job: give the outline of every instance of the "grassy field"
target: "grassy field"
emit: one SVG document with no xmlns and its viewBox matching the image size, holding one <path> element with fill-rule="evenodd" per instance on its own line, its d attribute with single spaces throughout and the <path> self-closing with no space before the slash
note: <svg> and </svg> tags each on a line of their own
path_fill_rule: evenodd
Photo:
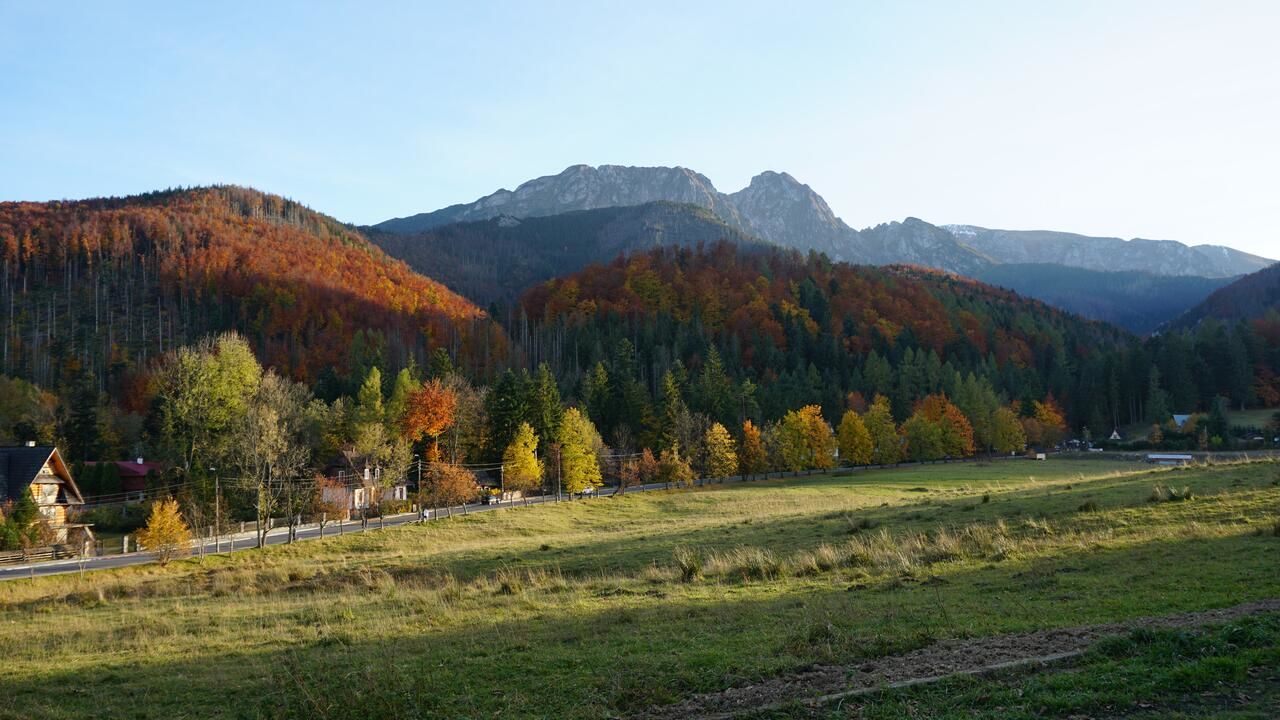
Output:
<svg viewBox="0 0 1280 720">
<path fill-rule="evenodd" d="M 1156 470 L 1090 458 L 936 466 L 719 486 L 518 509 L 205 560 L 0 584 L 0 718 L 497 717 L 595 718 L 633 714 L 697 694 L 755 682 L 823 663 L 849 663 L 927 646 L 934 640 L 1108 622 L 1280 596 L 1280 464 L 1264 463 Z M 1139 667 L 1144 654 L 1093 659 Z M 922 690 L 912 702 L 931 702 Z"/>
</svg>

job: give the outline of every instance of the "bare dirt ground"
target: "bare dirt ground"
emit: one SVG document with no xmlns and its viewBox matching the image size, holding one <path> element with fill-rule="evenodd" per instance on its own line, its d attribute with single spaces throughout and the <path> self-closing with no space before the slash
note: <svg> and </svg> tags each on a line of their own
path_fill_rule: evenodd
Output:
<svg viewBox="0 0 1280 720">
<path fill-rule="evenodd" d="M 722 719 L 770 709 L 795 702 L 819 704 L 887 689 L 933 682 L 954 675 L 988 673 L 1025 666 L 1052 664 L 1076 657 L 1101 638 L 1125 634 L 1137 628 L 1180 628 L 1222 623 L 1252 615 L 1280 611 L 1280 597 L 1220 609 L 1144 618 L 1128 622 L 1055 629 L 971 639 L 947 640 L 902 655 L 877 658 L 852 666 L 817 666 L 802 673 L 692 697 L 678 704 L 653 708 L 637 716 L 637 720 Z"/>
</svg>

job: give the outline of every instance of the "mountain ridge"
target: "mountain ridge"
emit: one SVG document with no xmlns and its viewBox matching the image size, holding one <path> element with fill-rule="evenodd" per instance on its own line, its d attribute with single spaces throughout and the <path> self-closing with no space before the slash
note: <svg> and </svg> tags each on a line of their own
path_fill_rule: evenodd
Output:
<svg viewBox="0 0 1280 720">
<path fill-rule="evenodd" d="M 718 191 L 707 176 L 685 167 L 643 167 L 612 165 L 574 165 L 555 175 L 542 176 L 520 184 L 514 191 L 502 189 L 470 203 L 456 204 L 436 211 L 388 220 L 371 226 L 381 231 L 410 234 L 458 221 L 484 219 L 503 214 L 519 217 L 556 215 L 566 211 L 639 204 L 663 200 L 693 204 L 708 208 L 732 227 L 787 248 L 823 251 L 836 260 L 870 264 L 915 263 L 968 275 L 988 263 L 1053 263 L 1098 270 L 1133 270 L 1165 275 L 1231 276 L 1254 272 L 1272 261 L 1223 246 L 1201 244 L 1193 246 L 1169 240 L 1103 238 L 1053 231 L 1019 231 L 993 230 L 973 225 L 933 225 L 917 218 L 855 230 L 834 213 L 820 194 L 785 172 L 766 171 L 754 176 L 747 186 L 731 194 Z M 1028 243 L 1037 246 L 1040 256 L 1025 255 Z M 1023 252 L 1010 243 L 1017 239 Z"/>
</svg>

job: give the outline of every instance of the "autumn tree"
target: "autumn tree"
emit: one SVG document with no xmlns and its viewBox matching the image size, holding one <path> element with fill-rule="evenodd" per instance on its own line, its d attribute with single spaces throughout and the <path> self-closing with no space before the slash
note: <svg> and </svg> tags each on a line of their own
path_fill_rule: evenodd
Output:
<svg viewBox="0 0 1280 720">
<path fill-rule="evenodd" d="M 528 491 L 540 487 L 542 479 L 542 468 L 537 457 L 538 438 L 530 424 L 523 421 L 518 427 L 514 438 L 504 451 L 502 459 L 504 485 L 506 489 L 516 491 Z"/>
<path fill-rule="evenodd" d="M 163 565 L 176 558 L 189 552 L 193 536 L 180 514 L 177 501 L 173 499 L 165 499 L 152 504 L 146 526 L 137 533 L 137 540 L 144 550 L 155 553 L 159 562 Z"/>
<path fill-rule="evenodd" d="M 941 434 L 942 452 L 943 456 L 962 457 L 972 455 L 974 451 L 973 430 L 967 418 L 959 408 L 948 400 L 944 394 L 936 393 L 922 398 L 916 405 L 914 412 L 937 426 Z"/>
<path fill-rule="evenodd" d="M 742 439 L 738 448 L 738 462 L 740 471 L 748 477 L 765 472 L 769 469 L 767 453 L 761 432 L 757 426 L 750 419 L 743 421 L 742 432 Z"/>
<path fill-rule="evenodd" d="M 733 438 L 724 426 L 716 422 L 707 431 L 704 442 L 707 456 L 707 476 L 713 478 L 723 478 L 736 474 L 738 470 L 738 463 L 736 451 L 736 445 Z"/>
<path fill-rule="evenodd" d="M 1000 407 L 994 413 L 992 423 L 992 438 L 991 447 L 996 453 L 1005 454 L 1022 451 L 1026 447 L 1027 439 L 1022 426 L 1015 412 L 1007 407 Z"/>
<path fill-rule="evenodd" d="M 1065 415 L 1052 396 L 1049 396 L 1042 402 L 1034 402 L 1034 417 L 1040 425 L 1040 443 L 1051 446 L 1061 443 L 1065 437 L 1067 428 Z"/>
<path fill-rule="evenodd" d="M 603 442 L 592 421 L 577 408 L 569 408 L 565 412 L 561 422 L 561 430 L 559 439 L 560 449 L 561 480 L 564 491 L 571 494 L 580 493 L 589 488 L 595 488 L 603 484 L 599 460 L 599 454 L 603 447 Z"/>
<path fill-rule="evenodd" d="M 881 465 L 898 463 L 902 457 L 901 439 L 894 421 L 889 400 L 884 395 L 876 395 L 872 404 L 863 417 L 864 422 L 872 441 L 872 463 Z"/>
<path fill-rule="evenodd" d="M 425 489 L 420 490 L 420 502 L 425 505 L 450 508 L 473 501 L 479 495 L 479 489 L 475 475 L 469 470 L 460 466 L 440 463 L 430 466 L 424 478 Z"/>
<path fill-rule="evenodd" d="M 412 442 L 426 436 L 431 443 L 426 454 L 427 461 L 438 462 L 440 458 L 438 438 L 453 423 L 455 410 L 457 406 L 457 394 L 438 378 L 434 378 L 409 395 L 404 416 L 403 427 L 405 436 Z"/>
<path fill-rule="evenodd" d="M 846 462 L 854 466 L 870 464 L 872 456 L 873 446 L 871 437 L 863 420 L 854 410 L 850 409 L 844 413 L 837 431 L 837 441 L 841 458 Z"/>
<path fill-rule="evenodd" d="M 779 427 L 781 452 L 786 468 L 793 471 L 809 469 L 829 469 L 834 467 L 835 460 L 836 442 L 832 431 L 822 416 L 820 406 L 810 405 L 796 410 L 790 411 L 783 417 Z"/>
<path fill-rule="evenodd" d="M 930 420 L 923 413 L 915 412 L 901 425 L 900 432 L 903 438 L 906 459 L 915 462 L 939 459 L 945 456 L 945 441 L 943 431 L 939 424 Z"/>
<path fill-rule="evenodd" d="M 666 484 L 671 487 L 684 487 L 692 484 L 695 478 L 695 474 L 688 460 L 681 455 L 678 444 L 662 451 L 658 461 L 658 469 L 657 480 Z"/>
</svg>

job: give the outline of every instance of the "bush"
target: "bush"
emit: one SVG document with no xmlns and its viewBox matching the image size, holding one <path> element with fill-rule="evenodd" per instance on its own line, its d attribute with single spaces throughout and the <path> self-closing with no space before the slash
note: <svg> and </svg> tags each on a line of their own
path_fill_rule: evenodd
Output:
<svg viewBox="0 0 1280 720">
<path fill-rule="evenodd" d="M 703 568 L 703 558 L 698 551 L 680 545 L 672 552 L 683 582 L 692 582 L 702 575 Z"/>
<path fill-rule="evenodd" d="M 1153 489 L 1148 501 L 1153 503 L 1189 501 L 1194 499 L 1194 495 L 1186 485 L 1182 489 L 1171 488 L 1162 484 L 1156 484 Z"/>
<path fill-rule="evenodd" d="M 145 525 L 147 517 L 146 509 L 142 504 L 117 507 L 100 507 L 80 513 L 79 522 L 91 523 L 95 530 L 111 532 L 132 533 Z"/>
</svg>

